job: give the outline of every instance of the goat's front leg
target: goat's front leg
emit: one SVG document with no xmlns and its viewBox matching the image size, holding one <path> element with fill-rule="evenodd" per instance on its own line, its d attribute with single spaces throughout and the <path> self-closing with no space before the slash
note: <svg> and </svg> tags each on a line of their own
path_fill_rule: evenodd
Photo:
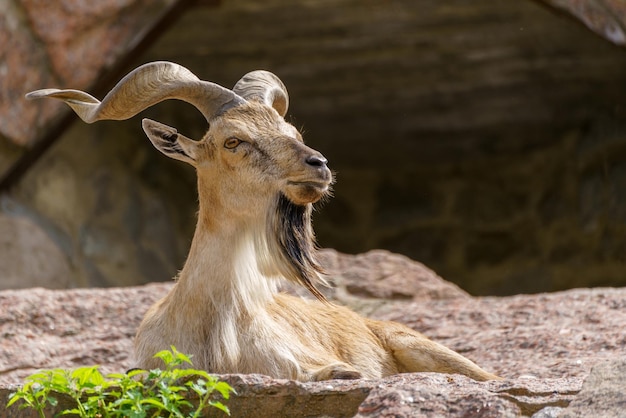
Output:
<svg viewBox="0 0 626 418">
<path fill-rule="evenodd" d="M 348 364 L 341 362 L 336 362 L 312 371 L 311 378 L 314 381 L 318 381 L 338 379 L 346 380 L 362 378 L 362 374 Z"/>
</svg>

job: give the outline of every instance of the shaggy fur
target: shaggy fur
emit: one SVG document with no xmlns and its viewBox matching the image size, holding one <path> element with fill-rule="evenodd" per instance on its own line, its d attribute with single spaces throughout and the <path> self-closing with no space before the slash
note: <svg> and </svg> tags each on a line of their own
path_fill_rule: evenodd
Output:
<svg viewBox="0 0 626 418">
<path fill-rule="evenodd" d="M 311 225 L 312 204 L 327 196 L 333 178 L 322 155 L 304 144 L 298 131 L 284 120 L 288 104 L 287 91 L 275 75 L 262 71 L 249 73 L 236 86 L 234 91 L 200 80 L 184 68 L 172 63 L 153 63 L 140 67 L 122 80 L 101 103 L 84 92 L 50 89 L 32 93 L 28 97 L 52 97 L 64 100 L 87 122 L 103 119 L 124 119 L 163 99 L 178 98 L 190 102 L 200 109 L 210 123 L 208 131 L 199 142 L 178 133 L 176 129 L 151 120 L 143 120 L 143 129 L 154 146 L 166 155 L 193 165 L 198 175 L 199 212 L 197 225 L 188 257 L 171 292 L 149 309 L 138 330 L 135 342 L 136 366 L 147 369 L 161 366 L 153 354 L 172 345 L 193 356 L 194 366 L 215 373 L 257 373 L 305 381 L 330 379 L 373 378 L 404 372 L 428 371 L 463 374 L 477 380 L 499 379 L 462 356 L 401 324 L 366 319 L 347 309 L 327 302 L 314 285 L 324 282 L 321 268 L 315 259 L 315 247 Z M 318 300 L 307 300 L 278 293 L 277 288 L 280 280 L 290 280 L 307 288 Z"/>
<path fill-rule="evenodd" d="M 327 284 L 320 275 L 325 271 L 318 263 L 315 253 L 316 249 L 314 235 L 311 225 L 312 204 L 302 206 L 296 205 L 287 199 L 284 195 L 280 194 L 277 200 L 276 210 L 272 212 L 271 220 L 268 224 L 268 234 L 274 234 L 286 263 L 290 265 L 290 274 L 287 278 L 302 285 L 310 291 L 318 300 L 326 302 L 326 298 L 320 292 L 314 284 L 318 283 Z"/>
</svg>

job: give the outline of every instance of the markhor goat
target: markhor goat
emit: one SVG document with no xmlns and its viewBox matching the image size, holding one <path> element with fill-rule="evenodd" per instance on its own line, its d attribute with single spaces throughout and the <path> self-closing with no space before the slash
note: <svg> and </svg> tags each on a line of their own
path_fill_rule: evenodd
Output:
<svg viewBox="0 0 626 418">
<path fill-rule="evenodd" d="M 174 345 L 182 352 L 193 355 L 194 366 L 215 373 L 254 373 L 304 381 L 332 379 L 375 378 L 403 372 L 425 371 L 463 374 L 477 380 L 500 379 L 455 352 L 398 323 L 366 319 L 347 309 L 328 302 L 315 286 L 323 279 L 316 259 L 311 220 L 312 204 L 325 197 L 333 180 L 325 158 L 318 152 L 306 146 L 297 130 L 283 119 L 289 106 L 286 87 L 274 74 L 264 71 L 254 71 L 244 76 L 232 90 L 199 79 L 186 68 L 167 62 L 154 62 L 137 68 L 121 80 L 101 102 L 83 91 L 46 89 L 28 93 L 27 98 L 51 97 L 63 100 L 88 124 L 103 119 L 124 120 L 165 99 L 179 99 L 192 104 L 204 115 L 209 125 L 208 131 L 199 142 L 183 136 L 176 129 L 148 119 L 143 119 L 143 129 L 154 146 L 167 156 L 189 163 L 197 169 L 199 200 L 198 222 L 188 258 L 171 293 L 150 308 L 138 330 L 135 345 L 137 367 L 152 368 L 160 366 L 153 354 Z M 285 279 L 305 286 L 318 300 L 307 300 L 279 293 L 277 289 L 279 282 Z"/>
</svg>

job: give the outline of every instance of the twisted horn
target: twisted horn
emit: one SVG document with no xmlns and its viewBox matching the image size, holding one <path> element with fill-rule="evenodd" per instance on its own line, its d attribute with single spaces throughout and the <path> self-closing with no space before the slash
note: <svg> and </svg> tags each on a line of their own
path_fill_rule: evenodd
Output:
<svg viewBox="0 0 626 418">
<path fill-rule="evenodd" d="M 31 92 L 26 95 L 26 99 L 34 99 L 44 97 L 51 97 L 65 101 L 78 115 L 84 122 L 91 123 L 100 120 L 125 120 L 137 114 L 147 108 L 166 99 L 178 99 L 194 105 L 204 116 L 209 121 L 215 116 L 246 101 L 232 91 L 210 82 L 202 81 L 186 68 L 174 63 L 161 61 L 150 63 L 141 66 L 126 75 L 106 96 L 101 102 L 87 93 L 76 90 L 43 89 Z"/>
<path fill-rule="evenodd" d="M 282 82 L 277 76 L 270 72 L 262 70 L 256 70 L 248 73 L 241 78 L 236 84 L 233 89 L 234 92 L 247 100 L 257 100 L 272 107 L 283 117 L 286 115 L 288 109 L 289 101 L 287 90 Z"/>
</svg>

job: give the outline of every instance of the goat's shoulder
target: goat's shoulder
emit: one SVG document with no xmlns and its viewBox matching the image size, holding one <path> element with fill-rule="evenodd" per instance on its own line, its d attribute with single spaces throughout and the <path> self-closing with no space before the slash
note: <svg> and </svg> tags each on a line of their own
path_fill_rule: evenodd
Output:
<svg viewBox="0 0 626 418">
<path fill-rule="evenodd" d="M 284 323 L 308 335 L 315 335 L 319 338 L 325 340 L 325 343 L 331 346 L 346 346 L 346 339 L 351 341 L 356 345 L 362 345 L 381 346 L 378 338 L 370 329 L 368 325 L 369 320 L 359 315 L 348 308 L 331 303 L 325 303 L 315 300 L 309 300 L 284 294 L 278 294 L 268 306 L 268 312 L 275 321 Z"/>
<path fill-rule="evenodd" d="M 368 319 L 361 316 L 347 308 L 330 303 L 325 303 L 315 300 L 307 300 L 287 295 L 279 294 L 268 307 L 268 311 L 275 321 L 284 325 L 296 332 L 300 341 L 310 347 L 323 347 L 324 351 L 334 360 L 350 364 L 364 376 L 369 377 L 378 377 L 395 373 L 397 369 L 393 357 L 385 348 L 384 344 L 370 328 Z"/>
</svg>

